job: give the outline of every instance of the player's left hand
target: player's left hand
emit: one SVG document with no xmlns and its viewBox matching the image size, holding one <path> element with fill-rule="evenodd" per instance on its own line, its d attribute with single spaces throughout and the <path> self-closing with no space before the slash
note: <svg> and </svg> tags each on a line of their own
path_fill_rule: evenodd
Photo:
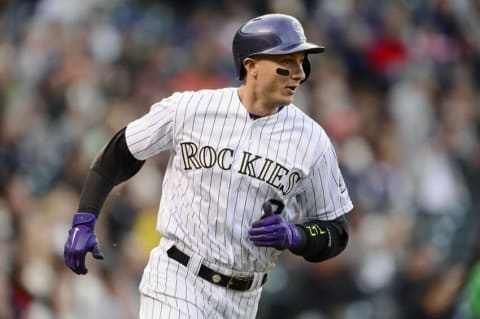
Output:
<svg viewBox="0 0 480 319">
<path fill-rule="evenodd" d="M 301 242 L 301 235 L 296 225 L 293 223 L 285 221 L 281 215 L 270 215 L 254 222 L 249 230 L 249 238 L 257 247 L 271 247 L 280 250 L 290 249 L 295 247 Z"/>
</svg>

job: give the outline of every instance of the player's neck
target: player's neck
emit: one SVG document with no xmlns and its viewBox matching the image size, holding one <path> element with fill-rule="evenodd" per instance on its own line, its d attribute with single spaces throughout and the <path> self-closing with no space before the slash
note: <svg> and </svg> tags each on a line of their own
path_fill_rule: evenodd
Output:
<svg viewBox="0 0 480 319">
<path fill-rule="evenodd" d="M 272 114 L 277 113 L 281 106 L 274 105 L 270 105 L 259 98 L 257 96 L 252 90 L 249 90 L 243 85 L 239 87 L 238 92 L 239 98 L 243 105 L 249 113 L 249 114 L 254 115 L 254 118 L 271 115 Z"/>
</svg>

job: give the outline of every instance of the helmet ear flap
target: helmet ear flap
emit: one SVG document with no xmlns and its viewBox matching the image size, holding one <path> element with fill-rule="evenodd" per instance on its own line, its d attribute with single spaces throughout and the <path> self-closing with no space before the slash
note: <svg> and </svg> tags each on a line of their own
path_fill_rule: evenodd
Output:
<svg viewBox="0 0 480 319">
<path fill-rule="evenodd" d="M 301 83 L 305 82 L 309 76 L 311 69 L 310 63 L 306 54 L 305 57 L 302 63 L 303 70 L 305 74 L 305 78 L 299 83 Z"/>
</svg>

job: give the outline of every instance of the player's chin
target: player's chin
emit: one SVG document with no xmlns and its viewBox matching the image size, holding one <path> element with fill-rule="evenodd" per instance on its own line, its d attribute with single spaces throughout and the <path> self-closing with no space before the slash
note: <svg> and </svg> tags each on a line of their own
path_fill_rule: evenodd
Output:
<svg viewBox="0 0 480 319">
<path fill-rule="evenodd" d="M 271 102 L 276 105 L 288 105 L 292 103 L 294 94 L 292 94 L 292 92 L 285 90 L 280 90 L 282 91 L 278 91 L 277 94 L 271 96 Z"/>
<path fill-rule="evenodd" d="M 293 101 L 293 95 L 283 95 L 279 100 L 279 105 L 288 105 L 292 103 Z"/>
<path fill-rule="evenodd" d="M 289 88 L 285 88 L 282 92 L 281 96 L 285 103 L 283 104 L 290 104 L 293 100 L 293 98 L 295 94 L 295 90 Z"/>
</svg>

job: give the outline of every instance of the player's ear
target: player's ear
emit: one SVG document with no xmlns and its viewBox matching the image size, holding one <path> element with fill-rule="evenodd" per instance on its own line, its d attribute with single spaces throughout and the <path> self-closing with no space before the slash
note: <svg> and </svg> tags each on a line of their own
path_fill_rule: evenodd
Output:
<svg viewBox="0 0 480 319">
<path fill-rule="evenodd" d="M 257 62 L 255 59 L 247 57 L 243 61 L 243 65 L 246 71 L 246 74 L 254 78 L 256 78 L 257 74 Z"/>
</svg>

